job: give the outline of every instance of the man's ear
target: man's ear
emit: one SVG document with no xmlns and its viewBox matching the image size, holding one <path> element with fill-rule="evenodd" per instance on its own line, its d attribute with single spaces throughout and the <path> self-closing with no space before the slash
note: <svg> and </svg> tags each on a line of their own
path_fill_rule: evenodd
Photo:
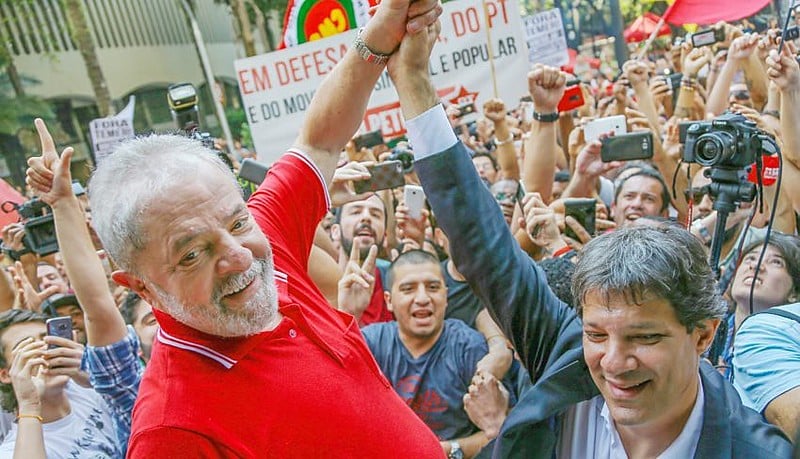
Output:
<svg viewBox="0 0 800 459">
<path fill-rule="evenodd" d="M 391 292 L 389 291 L 384 291 L 384 298 L 386 305 L 387 309 L 391 312 L 394 312 L 393 309 L 391 302 Z"/>
<path fill-rule="evenodd" d="M 697 336 L 697 344 L 696 349 L 698 354 L 702 354 L 711 346 L 721 321 L 720 319 L 711 319 L 703 321 L 702 326 L 696 326 L 693 332 L 693 334 Z"/>
<path fill-rule="evenodd" d="M 10 376 L 9 371 L 7 368 L 3 368 L 1 369 L 0 370 L 0 383 L 7 384 L 11 384 L 12 382 Z"/>
<path fill-rule="evenodd" d="M 133 291 L 148 303 L 152 305 L 155 304 L 153 296 L 142 280 L 138 277 L 126 271 L 118 270 L 112 272 L 111 277 L 118 285 L 125 287 Z"/>
<path fill-rule="evenodd" d="M 333 223 L 330 228 L 331 236 L 331 240 L 334 242 L 340 242 L 341 240 L 341 227 L 339 224 Z"/>
</svg>

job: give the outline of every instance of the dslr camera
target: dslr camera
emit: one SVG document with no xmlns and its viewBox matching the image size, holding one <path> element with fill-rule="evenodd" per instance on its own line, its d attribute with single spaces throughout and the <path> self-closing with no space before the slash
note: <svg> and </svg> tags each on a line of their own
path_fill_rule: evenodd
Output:
<svg viewBox="0 0 800 459">
<path fill-rule="evenodd" d="M 726 113 L 710 121 L 693 123 L 687 130 L 683 161 L 689 163 L 694 163 L 705 166 L 729 169 L 743 169 L 754 163 L 762 150 L 762 138 L 763 132 L 757 128 L 755 123 L 738 114 Z"/>
</svg>

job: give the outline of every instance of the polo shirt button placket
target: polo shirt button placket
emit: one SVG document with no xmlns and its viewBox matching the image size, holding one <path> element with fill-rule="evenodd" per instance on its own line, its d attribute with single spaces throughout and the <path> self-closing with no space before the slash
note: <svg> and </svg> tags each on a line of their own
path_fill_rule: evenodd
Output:
<svg viewBox="0 0 800 459">
<path fill-rule="evenodd" d="M 297 333 L 295 329 L 290 329 L 289 332 L 289 337 L 291 338 L 295 338 L 297 335 Z"/>
</svg>

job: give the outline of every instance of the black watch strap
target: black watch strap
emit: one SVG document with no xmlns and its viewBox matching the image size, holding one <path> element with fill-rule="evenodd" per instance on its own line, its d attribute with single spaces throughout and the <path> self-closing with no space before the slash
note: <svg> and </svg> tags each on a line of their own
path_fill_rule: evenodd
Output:
<svg viewBox="0 0 800 459">
<path fill-rule="evenodd" d="M 549 123 L 553 122 L 558 121 L 559 117 L 559 113 L 558 111 L 550 113 L 541 113 L 534 111 L 532 116 L 535 121 Z"/>
</svg>

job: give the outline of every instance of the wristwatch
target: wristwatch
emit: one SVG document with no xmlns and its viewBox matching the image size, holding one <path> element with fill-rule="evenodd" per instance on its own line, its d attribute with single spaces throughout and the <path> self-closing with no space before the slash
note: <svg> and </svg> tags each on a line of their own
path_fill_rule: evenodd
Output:
<svg viewBox="0 0 800 459">
<path fill-rule="evenodd" d="M 539 122 L 549 123 L 554 122 L 559 120 L 559 113 L 558 111 L 550 113 L 545 114 L 534 111 L 532 115 L 533 119 Z"/>
<path fill-rule="evenodd" d="M 380 66 L 385 65 L 391 54 L 382 54 L 373 52 L 366 44 L 363 39 L 362 36 L 364 29 L 363 27 L 358 30 L 357 36 L 353 44 L 354 48 L 361 58 L 366 62 Z"/>
<path fill-rule="evenodd" d="M 448 455 L 448 459 L 463 459 L 464 455 L 463 451 L 460 446 L 460 444 L 456 441 L 451 441 L 450 444 L 451 449 Z"/>
</svg>

